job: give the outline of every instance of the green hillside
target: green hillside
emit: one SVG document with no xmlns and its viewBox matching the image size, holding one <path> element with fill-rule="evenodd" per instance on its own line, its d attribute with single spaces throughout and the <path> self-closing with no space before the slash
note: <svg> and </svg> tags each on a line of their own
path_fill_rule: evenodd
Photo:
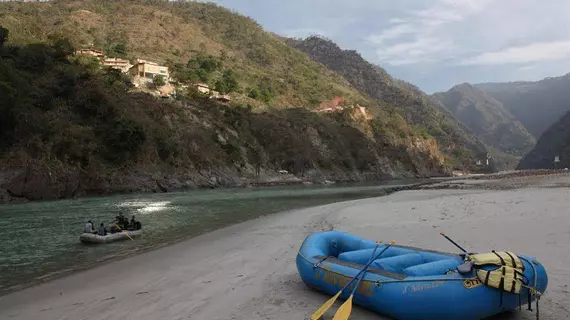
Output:
<svg viewBox="0 0 570 320">
<path fill-rule="evenodd" d="M 411 125 L 389 105 L 379 103 L 352 87 L 344 78 L 284 43 L 280 38 L 265 32 L 251 20 L 211 4 L 188 2 L 142 1 L 52 1 L 48 2 L 0 2 L 1 45 L 0 50 L 0 115 L 0 202 L 15 199 L 51 199 L 75 196 L 140 191 L 163 191 L 181 188 L 328 180 L 359 181 L 448 174 L 449 170 L 436 141 L 416 126 Z M 100 68 L 98 60 L 84 55 L 74 55 L 76 48 L 104 49 L 108 56 L 146 59 L 168 64 L 176 77 L 205 81 L 216 87 L 223 85 L 234 97 L 230 107 L 191 92 L 162 101 L 128 86 L 130 80 L 121 72 Z M 328 114 L 310 111 L 334 100 L 341 101 L 345 111 Z M 367 111 L 365 116 L 354 106 L 358 103 Z M 279 175 L 285 169 L 290 175 Z"/>
<path fill-rule="evenodd" d="M 75 47 L 102 49 L 109 55 L 132 59 L 139 58 L 165 63 L 176 71 L 182 71 L 189 60 L 199 54 L 210 55 L 222 61 L 225 69 L 232 69 L 240 85 L 238 91 L 247 95 L 252 91 L 266 92 L 266 105 L 282 107 L 316 107 L 323 101 L 342 96 L 350 102 L 362 102 L 367 99 L 349 86 L 348 82 L 323 66 L 312 62 L 307 56 L 288 46 L 277 37 L 263 30 L 255 21 L 212 4 L 183 1 L 177 2 L 139 0 L 83 1 L 50 1 L 46 3 L 15 2 L 1 3 L 0 24 L 11 31 L 10 42 L 20 44 L 34 43 L 40 41 L 49 42 L 58 38 L 68 38 Z M 208 78 L 211 85 L 222 76 L 223 69 Z"/>
<path fill-rule="evenodd" d="M 475 162 L 485 156 L 487 152 L 486 147 L 464 126 L 437 101 L 432 99 L 416 87 L 403 81 L 392 78 L 385 70 L 364 60 L 355 50 L 343 50 L 330 40 L 319 37 L 310 37 L 303 40 L 287 40 L 291 45 L 300 50 L 307 53 L 312 59 L 339 73 L 361 92 L 366 94 L 381 104 L 392 106 L 410 123 L 416 126 L 426 134 L 432 136 L 438 141 L 441 150 L 455 166 L 476 170 Z"/>
</svg>

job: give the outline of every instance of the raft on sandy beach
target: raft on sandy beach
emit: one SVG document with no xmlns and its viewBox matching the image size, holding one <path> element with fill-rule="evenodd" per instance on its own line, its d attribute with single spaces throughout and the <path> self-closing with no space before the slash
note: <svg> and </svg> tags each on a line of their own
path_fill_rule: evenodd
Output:
<svg viewBox="0 0 570 320">
<path fill-rule="evenodd" d="M 118 241 L 122 240 L 126 240 L 130 239 L 129 236 L 132 238 L 142 235 L 142 230 L 134 230 L 132 231 L 124 231 L 113 233 L 109 233 L 105 236 L 101 236 L 96 234 L 84 233 L 80 235 L 80 241 L 83 243 L 97 244 L 101 244 Z"/>
<path fill-rule="evenodd" d="M 330 231 L 316 233 L 307 237 L 299 251 L 296 260 L 298 271 L 302 279 L 308 286 L 332 295 L 336 294 L 350 282 L 350 286 L 340 296 L 343 300 L 348 298 L 357 281 L 351 281 L 369 263 L 363 278 L 354 295 L 353 300 L 356 304 L 396 319 L 482 319 L 499 313 L 517 308 L 536 299 L 536 291 L 540 296 L 546 289 L 548 280 L 545 268 L 534 258 L 509 252 L 495 252 L 480 254 L 461 255 L 395 245 L 383 250 L 387 245 L 378 245 L 374 242 L 344 232 Z M 372 260 L 373 252 L 376 259 Z"/>
</svg>

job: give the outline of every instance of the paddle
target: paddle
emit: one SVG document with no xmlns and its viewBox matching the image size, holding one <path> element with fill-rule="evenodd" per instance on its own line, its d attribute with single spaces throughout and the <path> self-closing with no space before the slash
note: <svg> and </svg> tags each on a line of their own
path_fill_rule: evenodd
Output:
<svg viewBox="0 0 570 320">
<path fill-rule="evenodd" d="M 324 303 L 320 308 L 315 311 L 311 317 L 311 320 L 317 320 L 333 305 L 337 298 L 341 295 L 343 291 L 351 285 L 353 281 L 363 273 L 373 261 L 377 259 L 388 247 L 394 243 L 394 241 L 390 242 L 389 246 L 382 250 L 383 251 L 374 258 L 374 255 L 381 242 L 382 241 L 378 241 L 376 246 L 370 259 L 366 266 L 353 278 L 334 296 Z"/>
<path fill-rule="evenodd" d="M 129 235 L 127 231 L 121 229 L 118 224 L 115 224 L 119 230 L 124 231 L 127 236 L 127 237 L 133 241 L 135 240 Z"/>
<path fill-rule="evenodd" d="M 315 311 L 311 317 L 311 320 L 316 320 L 320 318 L 334 303 L 336 300 L 345 289 L 348 288 L 354 279 L 353 277 L 335 296 L 334 296 L 325 302 L 320 308 Z M 372 261 L 370 259 L 374 260 L 373 258 L 376 251 L 382 241 L 377 241 L 373 252 L 368 262 Z M 354 278 L 361 274 L 362 270 L 357 274 L 358 275 Z"/>
<path fill-rule="evenodd" d="M 473 263 L 468 260 L 471 254 L 469 253 L 446 235 L 443 233 L 439 233 L 443 236 L 461 250 L 462 250 L 465 256 L 464 259 L 464 263 L 458 266 L 457 269 L 458 272 L 463 275 L 472 273 Z"/>
<path fill-rule="evenodd" d="M 443 236 L 453 244 L 465 253 L 466 253 L 468 252 L 464 249 L 454 241 L 448 237 L 448 236 L 443 233 L 439 233 Z"/>
<path fill-rule="evenodd" d="M 332 320 L 348 320 L 352 309 L 352 302 L 354 294 L 360 284 L 366 273 L 366 270 L 371 263 L 382 255 L 395 241 L 391 241 L 378 255 L 377 257 L 372 259 L 365 267 L 362 272 L 362 274 L 358 280 L 349 297 L 341 306 L 338 310 Z M 357 275 L 355 278 L 359 277 Z"/>
</svg>

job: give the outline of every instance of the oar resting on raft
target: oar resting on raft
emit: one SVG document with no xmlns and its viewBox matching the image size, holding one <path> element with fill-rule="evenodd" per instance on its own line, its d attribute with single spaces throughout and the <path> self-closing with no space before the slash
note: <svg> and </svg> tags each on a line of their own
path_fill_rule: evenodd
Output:
<svg viewBox="0 0 570 320">
<path fill-rule="evenodd" d="M 391 245 L 396 242 L 392 241 L 376 256 L 373 256 L 378 248 L 381 241 L 379 241 L 376 246 L 372 254 L 370 259 L 363 269 L 354 277 L 334 296 L 327 301 L 311 316 L 311 320 L 317 320 L 333 305 L 336 300 L 342 293 L 346 289 L 352 284 L 352 282 L 358 278 L 358 281 L 352 292 L 350 296 L 341 306 L 335 315 L 333 320 L 344 320 L 348 319 L 352 309 L 352 302 L 353 296 L 361 281 L 364 277 L 367 268 L 371 265 L 373 261 L 379 258 Z"/>
<path fill-rule="evenodd" d="M 125 232 L 125 233 L 130 240 L 134 241 L 134 240 L 128 233 L 128 231 L 124 230 L 121 229 L 118 224 L 115 224 L 116 227 L 120 230 L 124 232 Z"/>
</svg>

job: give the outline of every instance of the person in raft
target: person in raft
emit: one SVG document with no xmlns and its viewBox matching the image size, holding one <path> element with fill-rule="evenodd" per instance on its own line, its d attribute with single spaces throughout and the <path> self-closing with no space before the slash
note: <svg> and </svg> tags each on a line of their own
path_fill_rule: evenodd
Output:
<svg viewBox="0 0 570 320">
<path fill-rule="evenodd" d="M 128 229 L 129 222 L 127 216 L 126 218 L 122 212 L 119 212 L 118 221 L 118 223 L 121 229 L 126 230 Z"/>
<path fill-rule="evenodd" d="M 141 228 L 142 227 L 140 222 L 135 220 L 135 216 L 133 215 L 130 222 L 128 229 L 129 230 L 140 230 Z"/>
<path fill-rule="evenodd" d="M 91 220 L 89 220 L 85 225 L 84 229 L 84 233 L 92 233 L 94 232 L 94 228 L 93 224 Z"/>
<path fill-rule="evenodd" d="M 106 230 L 103 222 L 101 222 L 99 229 L 97 234 L 100 236 L 105 236 L 107 234 L 107 230 Z"/>
</svg>

